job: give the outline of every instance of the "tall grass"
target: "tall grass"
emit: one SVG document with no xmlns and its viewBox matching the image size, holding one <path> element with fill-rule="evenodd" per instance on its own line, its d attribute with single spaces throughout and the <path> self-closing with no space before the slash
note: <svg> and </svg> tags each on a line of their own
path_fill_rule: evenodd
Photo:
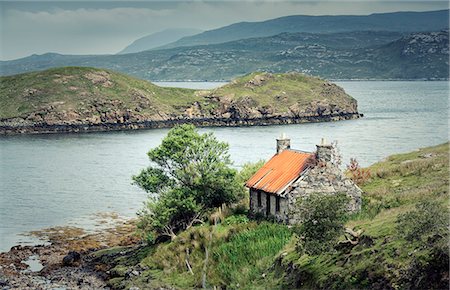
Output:
<svg viewBox="0 0 450 290">
<path fill-rule="evenodd" d="M 234 236 L 226 243 L 219 245 L 213 252 L 213 257 L 217 264 L 217 269 L 218 273 L 225 283 L 233 288 L 236 287 L 246 288 L 251 286 L 251 282 L 260 277 L 269 267 L 273 261 L 274 257 L 287 243 L 290 239 L 292 234 L 290 230 L 286 227 L 281 225 L 265 222 L 253 229 L 239 233 Z"/>
<path fill-rule="evenodd" d="M 252 283 L 257 279 L 261 279 L 263 273 L 267 273 L 275 258 L 280 251 L 290 240 L 292 233 L 286 226 L 267 222 L 259 223 L 246 221 L 220 224 L 216 226 L 208 225 L 196 226 L 182 233 L 173 241 L 158 246 L 152 254 L 144 260 L 143 264 L 160 273 L 159 279 L 167 285 L 179 287 L 183 289 L 202 287 L 202 273 L 206 272 L 206 284 L 208 288 L 220 287 L 241 288 L 252 288 Z M 205 270 L 205 251 L 207 247 L 209 252 L 209 259 Z M 192 272 L 187 268 L 186 260 L 190 265 Z"/>
</svg>

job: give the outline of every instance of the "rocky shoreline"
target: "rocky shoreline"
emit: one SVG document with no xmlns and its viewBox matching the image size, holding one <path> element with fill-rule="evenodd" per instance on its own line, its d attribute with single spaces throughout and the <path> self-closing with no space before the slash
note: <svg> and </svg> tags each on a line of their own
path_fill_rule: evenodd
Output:
<svg viewBox="0 0 450 290">
<path fill-rule="evenodd" d="M 133 220 L 116 219 L 111 227 L 89 233 L 83 229 L 75 227 L 55 227 L 29 233 L 34 236 L 43 238 L 49 242 L 43 245 L 25 246 L 18 245 L 13 247 L 7 252 L 0 253 L 0 289 L 4 290 L 21 289 L 37 289 L 42 290 L 53 289 L 112 289 L 108 284 L 109 270 L 108 262 L 101 259 L 94 254 L 99 250 L 117 247 L 134 249 L 141 246 L 141 241 L 135 234 L 135 225 Z M 29 262 L 32 258 L 35 262 L 34 268 Z"/>
<path fill-rule="evenodd" d="M 69 133 L 114 131 L 127 130 L 167 128 L 183 124 L 192 124 L 199 127 L 226 127 L 249 126 L 281 125 L 286 124 L 295 124 L 319 122 L 325 122 L 358 119 L 364 114 L 356 113 L 339 112 L 341 113 L 295 117 L 285 116 L 250 118 L 185 118 L 162 120 L 151 120 L 124 122 L 80 123 L 50 123 L 42 122 L 38 123 L 12 124 L 9 122 L 0 122 L 0 135 L 29 134 Z"/>
</svg>

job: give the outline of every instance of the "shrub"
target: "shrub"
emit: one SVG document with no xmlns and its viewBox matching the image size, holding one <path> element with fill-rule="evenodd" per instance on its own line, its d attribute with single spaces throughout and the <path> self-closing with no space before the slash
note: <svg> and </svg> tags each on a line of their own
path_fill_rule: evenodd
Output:
<svg viewBox="0 0 450 290">
<path fill-rule="evenodd" d="M 319 254 L 322 252 L 329 251 L 335 244 L 338 238 L 343 232 L 343 227 L 348 215 L 347 209 L 349 198 L 344 194 L 329 195 L 319 194 L 312 194 L 299 202 L 300 212 L 302 222 L 295 230 L 299 237 L 298 250 L 306 252 L 308 254 Z"/>
<path fill-rule="evenodd" d="M 361 168 L 356 158 L 351 158 L 350 160 L 350 164 L 347 165 L 347 169 L 350 174 L 350 178 L 352 179 L 354 183 L 360 186 L 360 185 L 364 185 L 371 177 L 371 173 L 369 169 L 365 168 Z"/>
<path fill-rule="evenodd" d="M 248 217 L 244 215 L 233 215 L 228 217 L 227 217 L 224 222 L 225 225 L 242 224 L 240 223 L 245 224 L 249 222 L 249 221 Z"/>
<path fill-rule="evenodd" d="M 448 210 L 441 205 L 438 201 L 429 200 L 425 200 L 416 204 L 415 210 L 400 215 L 397 219 L 397 228 L 399 235 L 409 241 L 422 240 L 426 237 L 437 235 L 445 235 L 448 230 Z"/>
</svg>

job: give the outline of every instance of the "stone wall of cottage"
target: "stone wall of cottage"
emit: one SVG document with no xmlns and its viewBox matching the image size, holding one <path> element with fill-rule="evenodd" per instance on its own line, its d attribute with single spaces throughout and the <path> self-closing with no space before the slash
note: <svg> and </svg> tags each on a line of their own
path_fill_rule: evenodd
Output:
<svg viewBox="0 0 450 290">
<path fill-rule="evenodd" d="M 269 195 L 270 203 L 270 216 L 275 217 L 277 221 L 282 222 L 288 222 L 288 215 L 289 211 L 288 204 L 288 199 L 285 197 L 280 197 L 280 210 L 276 212 L 276 195 L 268 194 L 260 190 L 261 198 L 261 206 L 258 205 L 258 190 L 254 189 L 250 189 L 250 212 L 255 214 L 259 213 L 266 216 L 267 212 L 267 195 Z"/>
<path fill-rule="evenodd" d="M 353 212 L 360 210 L 362 201 L 361 198 L 362 191 L 348 178 L 344 174 L 337 166 L 330 162 L 319 161 L 317 165 L 305 172 L 303 176 L 292 185 L 292 190 L 287 194 L 288 200 L 289 218 L 288 222 L 292 225 L 301 221 L 299 211 L 297 206 L 299 198 L 303 198 L 313 193 L 331 194 L 346 193 L 351 199 L 348 209 Z"/>
</svg>

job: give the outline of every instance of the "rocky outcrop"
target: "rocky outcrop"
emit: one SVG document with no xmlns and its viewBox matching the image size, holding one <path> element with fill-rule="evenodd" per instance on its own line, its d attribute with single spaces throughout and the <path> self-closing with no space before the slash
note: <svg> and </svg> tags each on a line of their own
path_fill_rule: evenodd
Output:
<svg viewBox="0 0 450 290">
<path fill-rule="evenodd" d="M 449 37 L 448 30 L 443 31 L 424 33 L 415 33 L 402 38 L 399 42 L 403 43 L 403 48 L 401 52 L 402 56 L 407 56 L 416 55 L 421 57 L 425 57 L 434 54 L 449 55 Z"/>
<path fill-rule="evenodd" d="M 344 120 L 359 118 L 356 101 L 345 93 L 343 89 L 327 81 L 294 73 L 283 74 L 257 73 L 235 80 L 228 85 L 209 91 L 197 91 L 169 88 L 161 88 L 141 80 L 137 80 L 108 71 L 91 68 L 63 68 L 32 75 L 27 75 L 25 80 L 10 76 L 7 84 L 0 92 L 6 99 L 17 100 L 15 107 L 4 101 L 3 105 L 8 107 L 0 114 L 0 134 L 41 133 L 80 132 L 171 127 L 178 124 L 193 124 L 197 126 L 240 126 L 282 124 Z M 17 87 L 21 87 L 19 93 Z"/>
<path fill-rule="evenodd" d="M 296 124 L 300 123 L 334 121 L 354 119 L 361 117 L 356 108 L 356 102 L 343 107 L 326 101 L 313 101 L 305 107 L 295 103 L 285 112 L 278 112 L 271 106 L 258 106 L 252 98 L 244 98 L 237 100 L 232 100 L 225 97 L 211 96 L 209 101 L 206 105 L 195 102 L 180 115 L 158 112 L 150 115 L 141 112 L 141 108 L 151 106 L 144 101 L 134 108 L 128 108 L 119 100 L 106 101 L 102 100 L 94 101 L 77 110 L 58 110 L 59 104 L 55 103 L 43 107 L 25 116 L 0 120 L 0 134 L 80 132 L 134 129 L 171 127 L 178 124 L 193 124 L 197 126 L 241 126 L 283 124 Z"/>
<path fill-rule="evenodd" d="M 58 104 L 52 104 L 41 108 L 25 116 L 0 120 L 0 134 L 44 133 L 79 132 L 120 130 L 131 129 L 156 128 L 171 127 L 178 124 L 193 124 L 197 126 L 243 126 L 281 124 L 296 124 L 301 123 L 334 121 L 354 119 L 361 117 L 356 108 L 356 103 L 345 107 L 325 101 L 314 101 L 306 106 L 296 104 L 292 106 L 285 112 L 278 112 L 271 106 L 258 106 L 252 98 L 243 98 L 239 100 L 232 100 L 225 97 L 211 96 L 210 101 L 206 105 L 195 102 L 181 114 L 167 114 L 158 112 L 151 115 L 140 112 L 142 107 L 150 106 L 144 101 L 134 108 L 127 108 L 120 100 L 104 101 L 94 101 L 84 106 L 79 110 L 58 110 Z"/>
</svg>

